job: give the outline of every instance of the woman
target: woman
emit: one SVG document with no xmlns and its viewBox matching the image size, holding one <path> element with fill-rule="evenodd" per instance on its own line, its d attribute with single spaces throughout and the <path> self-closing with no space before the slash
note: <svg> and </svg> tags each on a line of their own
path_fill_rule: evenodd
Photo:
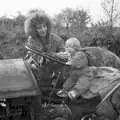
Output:
<svg viewBox="0 0 120 120">
<path fill-rule="evenodd" d="M 46 14 L 36 13 L 34 13 L 26 19 L 25 24 L 25 31 L 26 35 L 28 38 L 26 42 L 26 46 L 29 46 L 34 49 L 34 48 L 40 51 L 41 52 L 54 53 L 59 52 L 64 49 L 64 42 L 59 36 L 52 33 L 51 32 L 51 22 L 49 18 Z M 29 51 L 28 51 L 26 56 L 25 59 L 28 63 L 32 66 L 34 75 L 39 75 L 38 83 L 40 88 L 46 85 L 51 85 L 50 76 L 51 70 L 52 69 L 48 67 L 46 63 L 47 60 L 43 57 L 37 55 Z M 32 103 L 32 107 L 34 110 L 35 118 L 33 119 L 37 120 L 40 120 L 41 106 L 41 96 L 36 96 L 33 101 Z M 39 74 L 36 74 L 38 71 L 39 68 Z M 44 66 L 43 64 L 44 62 Z"/>
<path fill-rule="evenodd" d="M 52 26 L 50 18 L 45 14 L 41 13 L 34 13 L 26 19 L 25 24 L 25 32 L 28 37 L 27 42 L 26 40 L 26 45 L 36 49 L 40 51 L 41 52 L 54 53 L 59 52 L 63 50 L 64 50 L 64 42 L 62 38 L 55 34 L 51 32 Z M 29 51 L 28 51 L 26 56 L 25 58 L 27 62 L 31 64 L 33 68 L 38 69 L 37 67 L 41 67 L 39 66 L 44 64 L 49 60 L 44 59 L 44 57 L 39 56 Z M 51 68 L 48 68 L 48 66 L 42 66 L 41 71 L 39 76 L 43 78 L 40 79 L 44 79 L 46 80 L 49 75 L 48 76 L 47 73 L 49 74 L 49 72 Z M 44 74 L 46 73 L 46 75 L 41 75 Z"/>
</svg>

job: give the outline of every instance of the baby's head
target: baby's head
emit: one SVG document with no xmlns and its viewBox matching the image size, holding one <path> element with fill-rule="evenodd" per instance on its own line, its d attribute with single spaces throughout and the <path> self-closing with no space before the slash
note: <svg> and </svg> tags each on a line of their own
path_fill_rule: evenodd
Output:
<svg viewBox="0 0 120 120">
<path fill-rule="evenodd" d="M 65 46 L 65 51 L 71 52 L 76 51 L 78 51 L 81 47 L 80 42 L 77 38 L 73 37 L 69 38 L 67 41 L 66 39 Z"/>
</svg>

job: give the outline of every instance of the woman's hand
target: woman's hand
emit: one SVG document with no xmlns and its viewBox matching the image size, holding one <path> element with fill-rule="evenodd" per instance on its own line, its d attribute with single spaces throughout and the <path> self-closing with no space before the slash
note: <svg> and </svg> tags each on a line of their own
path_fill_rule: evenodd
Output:
<svg viewBox="0 0 120 120">
<path fill-rule="evenodd" d="M 67 59 L 70 58 L 71 54 L 70 56 L 70 53 L 66 52 L 59 52 L 61 53 L 57 53 L 56 56 L 63 59 Z"/>
</svg>

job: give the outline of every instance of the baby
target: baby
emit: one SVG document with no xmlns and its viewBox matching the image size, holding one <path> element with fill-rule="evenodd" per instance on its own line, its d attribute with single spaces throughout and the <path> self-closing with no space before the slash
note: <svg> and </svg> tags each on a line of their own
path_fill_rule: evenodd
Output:
<svg viewBox="0 0 120 120">
<path fill-rule="evenodd" d="M 81 47 L 80 43 L 78 39 L 74 37 L 69 38 L 68 40 L 66 40 L 65 44 L 65 48 L 64 46 L 65 50 L 66 51 L 57 53 L 57 56 L 64 59 L 67 59 L 68 62 L 71 58 L 76 52 L 77 51 L 81 48 Z"/>
<path fill-rule="evenodd" d="M 59 91 L 58 90 L 58 94 L 57 92 L 58 96 L 63 97 L 67 95 L 66 93 L 73 87 L 76 82 L 77 79 L 76 79 L 79 73 L 79 69 L 83 68 L 84 67 L 88 64 L 87 61 L 87 59 L 84 53 L 79 51 L 81 47 L 80 42 L 77 38 L 73 37 L 71 38 L 67 40 L 66 39 L 65 48 L 65 52 L 62 52 L 58 53 L 58 56 L 64 59 L 68 59 L 67 60 L 66 64 L 71 66 L 71 71 L 69 71 L 69 76 L 66 81 L 65 81 L 63 85 L 63 89 Z"/>
</svg>

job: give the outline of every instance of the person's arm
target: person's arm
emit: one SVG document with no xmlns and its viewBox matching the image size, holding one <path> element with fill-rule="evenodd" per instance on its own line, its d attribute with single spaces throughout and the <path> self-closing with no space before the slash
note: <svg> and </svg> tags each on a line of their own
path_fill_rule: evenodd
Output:
<svg viewBox="0 0 120 120">
<path fill-rule="evenodd" d="M 88 66 L 88 60 L 86 54 L 83 53 L 85 52 L 78 51 L 80 52 L 76 52 L 69 60 L 69 61 L 65 64 L 70 65 L 74 68 L 81 68 L 79 69 L 84 68 L 87 66 Z"/>
<path fill-rule="evenodd" d="M 24 59 L 29 63 L 31 64 L 35 63 L 37 66 L 39 63 L 39 59 L 38 61 L 39 57 L 39 56 L 32 52 L 28 50 L 27 51 L 26 55 Z M 28 46 L 29 48 L 29 46 L 34 48 L 34 44 L 33 41 L 34 41 L 32 37 L 30 35 L 25 43 L 25 46 Z"/>
<path fill-rule="evenodd" d="M 70 57 L 71 57 L 70 53 L 66 52 L 58 52 L 60 53 L 56 53 L 55 56 L 58 58 L 65 60 L 67 62 Z"/>
</svg>

